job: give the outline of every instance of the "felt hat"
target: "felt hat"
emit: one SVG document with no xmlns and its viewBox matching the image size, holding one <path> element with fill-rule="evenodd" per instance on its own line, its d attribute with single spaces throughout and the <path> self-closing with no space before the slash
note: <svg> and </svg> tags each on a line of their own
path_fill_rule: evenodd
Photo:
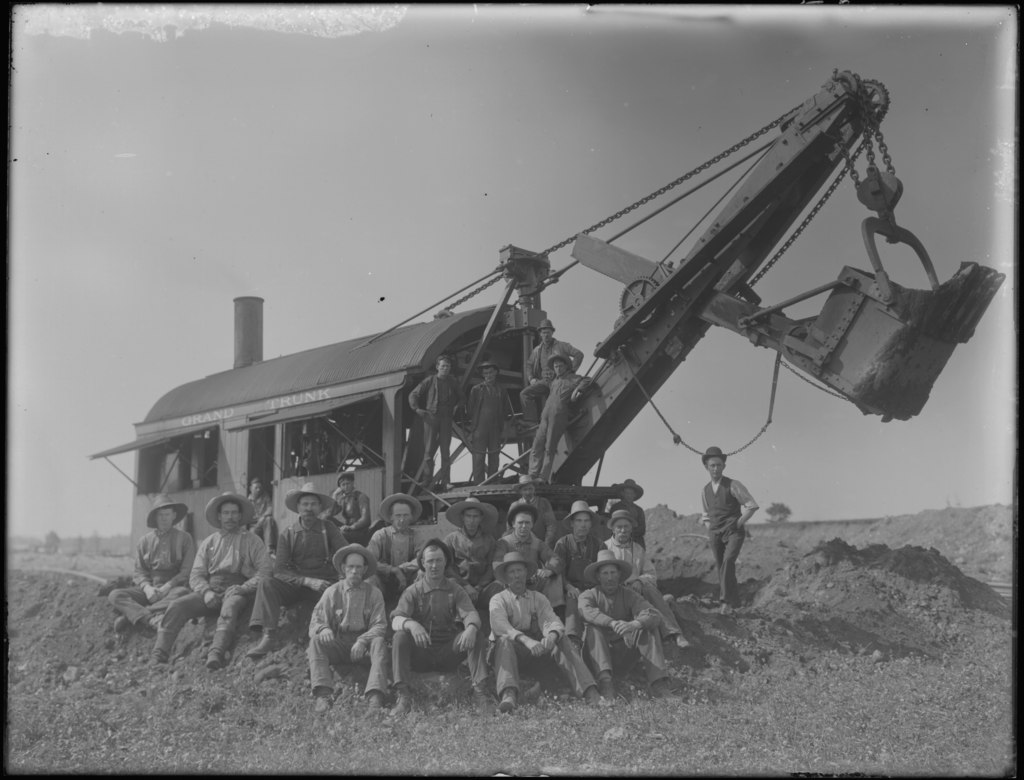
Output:
<svg viewBox="0 0 1024 780">
<path fill-rule="evenodd" d="M 446 510 L 445 515 L 447 520 L 457 527 L 464 528 L 463 513 L 469 509 L 479 509 L 483 516 L 482 527 L 486 532 L 493 535 L 498 522 L 499 511 L 492 505 L 481 501 L 474 497 L 470 497 L 454 504 Z"/>
<path fill-rule="evenodd" d="M 450 547 L 441 539 L 434 537 L 426 542 L 420 550 L 416 557 L 417 563 L 421 572 L 425 570 L 423 559 L 424 554 L 427 549 L 433 547 L 440 549 L 443 553 L 446 561 L 445 566 L 446 571 L 455 565 L 455 557 Z"/>
<path fill-rule="evenodd" d="M 577 500 L 572 503 L 571 509 L 564 519 L 564 523 L 571 525 L 573 517 L 579 513 L 584 513 L 588 514 L 593 524 L 597 522 L 596 514 L 585 500 Z"/>
<path fill-rule="evenodd" d="M 492 368 L 496 370 L 500 370 L 499 366 L 495 363 L 491 361 L 483 361 L 478 366 L 478 370 L 480 371 L 481 375 L 486 368 Z"/>
<path fill-rule="evenodd" d="M 336 481 L 336 485 L 340 486 L 341 481 L 355 481 L 355 471 L 348 471 L 339 475 Z"/>
<path fill-rule="evenodd" d="M 555 327 L 550 319 L 543 319 L 537 327 L 537 330 L 540 331 L 546 329 L 555 330 Z"/>
<path fill-rule="evenodd" d="M 174 508 L 176 513 L 174 524 L 176 524 L 182 520 L 188 512 L 188 508 L 186 504 L 172 501 L 170 497 L 165 494 L 159 494 L 154 498 L 152 507 L 147 516 L 147 526 L 151 528 L 157 528 L 156 515 L 159 509 L 166 508 Z"/>
<path fill-rule="evenodd" d="M 528 560 L 519 551 L 512 551 L 505 554 L 502 561 L 494 566 L 494 575 L 497 580 L 502 583 L 506 583 L 505 574 L 508 566 L 512 564 L 517 563 L 525 565 L 527 569 L 527 576 L 529 577 L 536 573 L 538 567 L 536 563 Z"/>
<path fill-rule="evenodd" d="M 537 485 L 537 480 L 536 480 L 528 474 L 522 474 L 519 478 L 516 487 L 517 490 L 521 490 L 522 487 L 526 485 Z"/>
<path fill-rule="evenodd" d="M 727 457 L 718 446 L 713 446 L 708 448 L 702 456 L 702 463 L 706 465 L 708 460 L 713 457 L 719 457 L 725 462 Z"/>
<path fill-rule="evenodd" d="M 554 363 L 557 361 L 563 362 L 567 368 L 571 368 L 571 362 L 564 356 L 560 354 L 554 354 L 549 357 L 548 362 L 548 367 L 553 370 Z"/>
<path fill-rule="evenodd" d="M 378 517 L 387 523 L 391 523 L 391 509 L 393 504 L 399 501 L 404 501 L 412 506 L 413 513 L 412 522 L 418 520 L 422 513 L 422 505 L 420 501 L 413 496 L 403 493 L 395 493 L 384 498 L 380 505 L 378 512 Z"/>
<path fill-rule="evenodd" d="M 612 488 L 621 494 L 621 493 L 624 488 L 632 488 L 635 493 L 635 498 L 638 499 L 644 495 L 644 488 L 638 484 L 632 479 L 628 477 L 624 482 L 613 485 Z"/>
<path fill-rule="evenodd" d="M 616 558 L 613 552 L 607 549 L 599 550 L 596 561 L 590 564 L 585 568 L 584 573 L 585 579 L 595 584 L 598 584 L 597 574 L 599 569 L 603 566 L 609 564 L 614 564 L 619 568 L 622 576 L 622 580 L 628 579 L 631 575 L 633 570 L 632 566 L 629 562 Z"/>
<path fill-rule="evenodd" d="M 522 502 L 516 502 L 511 505 L 508 511 L 506 519 L 506 525 L 511 527 L 516 514 L 523 512 L 528 513 L 531 517 L 535 526 L 539 518 L 539 511 L 536 506 Z"/>
<path fill-rule="evenodd" d="M 612 512 L 611 516 L 607 524 L 608 529 L 614 529 L 617 521 L 624 520 L 628 522 L 632 526 L 636 525 L 633 515 L 628 510 L 620 509 Z"/>
<path fill-rule="evenodd" d="M 240 505 L 242 515 L 241 525 L 252 525 L 255 521 L 255 511 L 251 502 L 241 495 L 229 492 L 225 492 L 213 498 L 206 506 L 205 513 L 207 523 L 216 528 L 220 528 L 219 510 L 222 504 L 230 500 Z"/>
<path fill-rule="evenodd" d="M 358 544 L 349 544 L 335 552 L 332 561 L 334 567 L 340 574 L 344 574 L 344 564 L 347 556 L 354 553 L 362 556 L 366 564 L 366 570 L 363 576 L 364 580 L 368 579 L 376 574 L 377 566 L 377 560 L 373 553 L 363 546 Z"/>
<path fill-rule="evenodd" d="M 316 487 L 311 481 L 303 484 L 300 488 L 291 490 L 287 492 L 284 503 L 289 510 L 298 514 L 297 506 L 300 499 L 304 496 L 311 495 L 317 498 L 320 502 L 320 511 L 330 509 L 333 505 L 333 499 L 325 494 L 319 492 Z"/>
</svg>

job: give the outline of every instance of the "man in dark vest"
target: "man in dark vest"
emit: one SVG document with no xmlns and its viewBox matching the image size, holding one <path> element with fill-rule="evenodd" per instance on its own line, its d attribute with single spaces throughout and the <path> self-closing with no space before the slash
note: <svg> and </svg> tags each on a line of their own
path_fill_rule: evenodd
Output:
<svg viewBox="0 0 1024 780">
<path fill-rule="evenodd" d="M 448 355 L 440 355 L 435 362 L 436 373 L 427 377 L 410 392 L 408 399 L 411 409 L 422 418 L 424 435 L 424 469 L 433 472 L 433 455 L 440 449 L 440 467 L 436 474 L 436 483 L 443 488 L 447 486 L 450 476 L 452 426 L 456 411 L 465 402 L 459 381 L 452 375 L 453 361 Z"/>
<path fill-rule="evenodd" d="M 738 605 L 738 588 L 736 576 L 736 562 L 746 536 L 745 525 L 759 507 L 745 487 L 739 481 L 723 476 L 727 456 L 717 447 L 709 447 L 701 459 L 711 478 L 702 493 L 703 510 L 701 520 L 709 529 L 709 541 L 719 573 L 721 611 L 726 614 Z"/>
</svg>

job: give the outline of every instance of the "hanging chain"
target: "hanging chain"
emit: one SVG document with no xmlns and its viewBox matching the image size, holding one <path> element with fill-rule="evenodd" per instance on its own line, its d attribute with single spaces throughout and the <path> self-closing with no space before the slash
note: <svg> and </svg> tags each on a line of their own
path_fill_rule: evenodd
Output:
<svg viewBox="0 0 1024 780">
<path fill-rule="evenodd" d="M 493 278 L 471 291 L 461 298 L 444 307 L 441 311 L 452 311 L 458 306 L 474 297 L 504 278 L 503 274 L 498 274 Z"/>
<path fill-rule="evenodd" d="M 848 400 L 847 397 L 839 393 L 810 380 L 796 369 L 783 361 L 782 365 L 788 370 L 800 379 L 815 388 L 827 394 L 842 400 Z"/>
</svg>

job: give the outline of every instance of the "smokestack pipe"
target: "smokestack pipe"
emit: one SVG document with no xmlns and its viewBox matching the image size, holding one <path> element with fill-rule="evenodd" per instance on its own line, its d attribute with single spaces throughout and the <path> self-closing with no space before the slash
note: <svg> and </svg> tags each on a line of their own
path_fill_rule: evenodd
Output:
<svg viewBox="0 0 1024 780">
<path fill-rule="evenodd" d="M 263 307 L 264 299 L 254 296 L 242 296 L 234 299 L 235 308 L 234 347 L 234 369 L 256 364 L 263 360 Z"/>
</svg>

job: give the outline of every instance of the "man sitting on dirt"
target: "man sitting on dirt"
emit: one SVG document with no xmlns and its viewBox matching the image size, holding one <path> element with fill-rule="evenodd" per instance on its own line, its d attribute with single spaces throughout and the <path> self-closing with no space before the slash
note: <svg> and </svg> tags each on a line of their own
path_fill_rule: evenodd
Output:
<svg viewBox="0 0 1024 780">
<path fill-rule="evenodd" d="M 557 609 L 563 606 L 565 602 L 562 577 L 549 566 L 555 554 L 548 544 L 537 537 L 532 530 L 538 516 L 536 507 L 528 504 L 517 504 L 509 509 L 509 524 L 512 530 L 500 538 L 496 543 L 493 565 L 499 564 L 507 553 L 517 551 L 534 564 L 536 571 L 531 577 L 528 584 L 531 589 L 544 593 L 553 607 Z M 488 605 L 491 597 L 502 590 L 501 583 L 496 582 L 487 587 L 486 597 Z"/>
<path fill-rule="evenodd" d="M 414 536 L 411 526 L 422 514 L 422 505 L 415 497 L 402 493 L 397 493 L 384 498 L 379 508 L 379 517 L 391 524 L 373 533 L 367 546 L 378 562 L 377 573 L 372 582 L 380 588 L 388 605 L 395 604 L 399 596 L 418 574 L 419 568 L 417 563 Z"/>
<path fill-rule="evenodd" d="M 564 627 L 544 595 L 528 589 L 527 581 L 536 571 L 535 565 L 516 551 L 507 554 L 495 568 L 495 577 L 507 587 L 491 599 L 489 609 L 491 638 L 494 643 L 494 666 L 496 674 L 496 689 L 500 698 L 499 710 L 504 713 L 512 712 L 517 707 L 520 687 L 519 662 L 533 666 L 542 660 L 556 665 L 572 688 L 574 694 L 590 704 L 600 704 L 600 699 L 594 679 L 574 644 L 566 638 Z"/>
<path fill-rule="evenodd" d="M 456 671 L 464 657 L 467 662 L 478 708 L 485 712 L 494 705 L 487 686 L 488 670 L 485 659 L 486 643 L 479 635 L 481 621 L 466 592 L 453 580 L 444 575 L 455 562 L 452 553 L 442 541 L 436 538 L 428 541 L 418 556 L 418 565 L 424 574 L 404 591 L 392 616 L 392 666 L 397 699 L 391 714 L 395 717 L 411 711 L 410 683 L 413 671 Z"/>
<path fill-rule="evenodd" d="M 517 489 L 519 496 L 512 504 L 507 515 L 507 525 L 511 526 L 513 514 L 512 508 L 521 504 L 531 505 L 537 509 L 537 519 L 533 528 L 533 534 L 552 547 L 558 538 L 569 531 L 560 524 L 548 499 L 536 494 L 536 481 L 527 474 L 522 474 L 519 479 Z"/>
<path fill-rule="evenodd" d="M 586 567 L 597 560 L 598 553 L 603 547 L 602 543 L 592 532 L 595 514 L 585 500 L 578 500 L 573 503 L 570 512 L 563 522 L 571 527 L 571 533 L 560 538 L 555 544 L 553 556 L 550 567 L 561 574 L 565 584 L 565 626 L 568 637 L 578 648 L 583 632 L 583 627 L 578 608 L 578 600 L 580 593 L 590 587 L 585 576 Z"/>
<path fill-rule="evenodd" d="M 610 700 L 616 695 L 612 672 L 627 673 L 638 661 L 642 661 L 652 697 L 661 698 L 674 692 L 666 667 L 665 657 L 657 631 L 661 618 L 659 612 L 633 590 L 621 585 L 632 573 L 631 565 L 616 558 L 610 550 L 601 550 L 597 561 L 586 568 L 586 578 L 596 586 L 583 592 L 579 598 L 579 610 L 586 625 L 584 639 L 585 657 L 596 677 L 601 695 Z"/>
<path fill-rule="evenodd" d="M 381 711 L 388 686 L 388 657 L 385 639 L 387 624 L 384 601 L 380 591 L 365 580 L 375 574 L 377 563 L 372 553 L 360 545 L 353 544 L 342 548 L 333 555 L 333 566 L 344 579 L 327 588 L 314 608 L 309 627 L 310 641 L 307 652 L 315 713 L 323 713 L 331 708 L 333 689 L 331 667 L 359 663 L 370 663 L 370 671 L 364 694 L 371 710 Z"/>
<path fill-rule="evenodd" d="M 709 541 L 719 575 L 721 612 L 728 613 L 740 605 L 736 575 L 736 562 L 746 536 L 745 526 L 759 507 L 746 488 L 740 483 L 723 475 L 727 456 L 717 447 L 709 447 L 701 459 L 712 480 L 702 490 L 702 511 L 701 521 L 709 530 Z"/>
<path fill-rule="evenodd" d="M 633 517 L 629 511 L 620 509 L 613 511 L 610 522 L 612 538 L 605 542 L 605 547 L 613 553 L 616 558 L 631 564 L 632 572 L 625 580 L 624 584 L 639 594 L 657 609 L 663 618 L 659 628 L 664 641 L 672 640 L 680 649 L 691 646 L 684 636 L 671 605 L 658 589 L 655 567 L 646 557 L 645 549 L 634 540 L 633 533 L 634 528 Z"/>
<path fill-rule="evenodd" d="M 344 537 L 335 525 L 320 518 L 321 508 L 331 505 L 331 499 L 317 491 L 312 482 L 303 485 L 300 489 L 289 491 L 285 498 L 285 505 L 289 510 L 298 514 L 296 522 L 281 533 L 279 537 L 273 577 L 261 580 L 258 584 L 249 627 L 253 631 L 263 630 L 261 640 L 246 653 L 248 658 L 260 658 L 275 650 L 277 645 L 276 633 L 282 608 L 304 602 L 315 603 L 326 589 L 337 581 L 337 573 L 331 562 L 335 552 L 346 545 Z"/>
<path fill-rule="evenodd" d="M 495 580 L 492 564 L 496 542 L 494 535 L 498 519 L 497 508 L 472 497 L 454 504 L 445 511 L 445 518 L 458 529 L 445 537 L 444 541 L 454 555 L 455 565 L 450 577 L 462 586 L 477 607 L 485 610 L 488 606 L 479 599 L 485 588 Z"/>
<path fill-rule="evenodd" d="M 355 472 L 349 470 L 338 477 L 337 486 L 332 495 L 332 503 L 325 507 L 325 513 L 321 515 L 340 527 L 341 532 L 347 543 L 365 545 L 371 537 L 371 510 L 369 496 L 355 489 Z"/>
<path fill-rule="evenodd" d="M 612 506 L 609 511 L 613 513 L 619 510 L 624 510 L 629 512 L 633 521 L 632 540 L 645 549 L 646 519 L 645 511 L 635 503 L 644 493 L 643 488 L 632 479 L 628 478 L 623 482 L 612 486 L 617 490 L 621 500 Z"/>
<path fill-rule="evenodd" d="M 215 670 L 223 667 L 233 638 L 237 620 L 252 600 L 260 580 L 271 578 L 274 566 L 264 543 L 252 533 L 243 532 L 242 527 L 254 523 L 254 511 L 251 503 L 239 494 L 224 493 L 210 501 L 205 510 L 207 523 L 217 530 L 199 544 L 190 576 L 192 593 L 177 599 L 169 606 L 161 622 L 151 657 L 154 663 L 167 663 L 177 635 L 189 619 L 217 615 L 216 629 L 206 662 L 207 669 Z"/>
<path fill-rule="evenodd" d="M 188 580 L 195 556 L 196 546 L 190 534 L 173 527 L 186 516 L 188 509 L 184 503 L 173 502 L 167 495 L 156 495 L 147 519 L 147 526 L 154 529 L 140 539 L 136 551 L 133 587 L 116 589 L 108 595 L 109 603 L 120 613 L 114 624 L 116 633 L 123 634 L 140 625 L 146 629 L 157 629 L 163 612 L 174 600 L 189 593 Z"/>
</svg>

